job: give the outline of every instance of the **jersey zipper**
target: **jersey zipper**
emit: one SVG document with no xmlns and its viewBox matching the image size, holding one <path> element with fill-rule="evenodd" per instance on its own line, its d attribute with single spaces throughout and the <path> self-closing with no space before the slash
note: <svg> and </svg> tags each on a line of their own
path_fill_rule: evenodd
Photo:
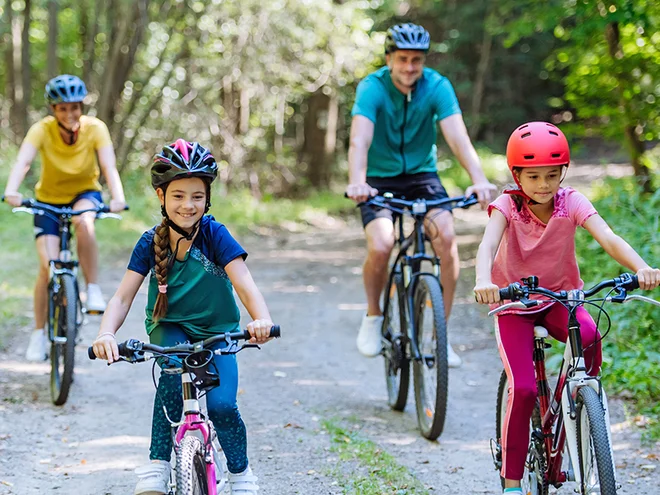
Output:
<svg viewBox="0 0 660 495">
<path fill-rule="evenodd" d="M 411 92 L 404 96 L 404 105 L 403 122 L 401 128 L 401 138 L 400 151 L 403 163 L 403 174 L 406 174 L 407 170 L 406 158 L 404 152 L 405 132 L 405 128 L 407 121 L 407 112 L 408 104 L 411 100 Z"/>
</svg>

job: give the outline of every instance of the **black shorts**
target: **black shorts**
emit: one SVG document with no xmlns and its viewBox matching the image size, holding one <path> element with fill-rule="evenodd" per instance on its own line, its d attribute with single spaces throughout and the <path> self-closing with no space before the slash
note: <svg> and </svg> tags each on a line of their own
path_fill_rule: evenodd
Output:
<svg viewBox="0 0 660 495">
<path fill-rule="evenodd" d="M 367 183 L 378 190 L 380 195 L 389 192 L 398 198 L 409 200 L 419 199 L 436 200 L 448 198 L 448 194 L 442 184 L 436 172 L 425 172 L 417 174 L 405 174 L 393 177 L 384 178 L 376 177 L 367 177 Z M 360 209 L 362 221 L 364 227 L 373 220 L 377 218 L 388 218 L 393 221 L 395 215 L 389 209 L 376 207 L 369 205 L 362 205 Z M 451 212 L 451 205 L 434 207 L 434 209 L 443 209 Z"/>
<path fill-rule="evenodd" d="M 50 235 L 59 236 L 59 222 L 50 216 L 46 215 L 34 215 L 34 229 L 35 239 L 43 235 Z M 78 201 L 82 199 L 89 199 L 98 206 L 99 205 L 103 204 L 101 192 L 99 191 L 85 191 L 74 198 L 72 202 L 64 204 L 52 204 L 52 206 L 59 207 L 72 207 Z"/>
</svg>

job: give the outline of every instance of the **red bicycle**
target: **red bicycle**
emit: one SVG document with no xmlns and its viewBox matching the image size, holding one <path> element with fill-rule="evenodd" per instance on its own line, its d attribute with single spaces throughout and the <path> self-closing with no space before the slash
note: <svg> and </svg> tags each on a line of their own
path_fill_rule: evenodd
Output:
<svg viewBox="0 0 660 495">
<path fill-rule="evenodd" d="M 522 483 L 523 493 L 534 495 L 548 495 L 549 484 L 557 488 L 567 481 L 575 482 L 577 486 L 575 491 L 583 495 L 592 494 L 615 495 L 617 486 L 610 433 L 610 423 L 607 396 L 599 377 L 589 376 L 585 364 L 579 326 L 575 313 L 576 308 L 585 304 L 596 306 L 607 319 L 609 332 L 609 317 L 603 308 L 605 302 L 624 303 L 634 300 L 639 300 L 660 306 L 660 302 L 643 296 L 627 294 L 638 287 L 637 277 L 625 273 L 619 277 L 602 281 L 589 290 L 575 290 L 555 292 L 539 287 L 539 279 L 534 276 L 523 279 L 523 283 L 514 283 L 500 290 L 500 299 L 514 301 L 494 309 L 489 316 L 513 308 L 528 308 L 551 301 L 564 305 L 569 312 L 568 335 L 561 366 L 554 392 L 548 383 L 545 364 L 545 349 L 551 346 L 544 341 L 548 334 L 547 328 L 537 326 L 534 330 L 534 364 L 538 388 L 538 400 L 531 419 L 531 435 Z M 509 384 L 504 371 L 499 382 L 496 415 L 496 440 L 491 448 L 496 469 L 501 470 L 502 462 L 501 440 L 503 419 L 506 413 Z M 605 297 L 593 298 L 595 294 L 606 288 L 611 289 Z M 530 294 L 543 295 L 546 299 L 529 299 Z"/>
</svg>

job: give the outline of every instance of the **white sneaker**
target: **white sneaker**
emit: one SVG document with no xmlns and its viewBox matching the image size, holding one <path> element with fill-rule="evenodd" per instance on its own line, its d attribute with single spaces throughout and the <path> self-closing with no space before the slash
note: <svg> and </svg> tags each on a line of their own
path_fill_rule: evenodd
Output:
<svg viewBox="0 0 660 495">
<path fill-rule="evenodd" d="M 456 353 L 448 342 L 447 349 L 448 367 L 453 368 L 459 368 L 462 364 L 462 360 L 460 356 Z"/>
<path fill-rule="evenodd" d="M 98 284 L 87 284 L 87 293 L 86 308 L 87 312 L 99 313 L 103 313 L 106 308 L 106 303 L 100 288 Z"/>
<path fill-rule="evenodd" d="M 138 477 L 138 482 L 134 491 L 134 495 L 166 495 L 169 491 L 169 483 L 171 467 L 169 462 L 165 461 L 155 460 L 144 466 L 139 467 L 134 471 Z"/>
<path fill-rule="evenodd" d="M 371 316 L 365 315 L 363 318 L 356 341 L 359 352 L 366 357 L 374 357 L 379 355 L 382 349 L 381 335 L 382 333 L 383 316 Z"/>
<path fill-rule="evenodd" d="M 47 359 L 47 340 L 45 332 L 42 328 L 38 330 L 34 330 L 31 334 L 26 354 L 26 359 L 29 361 L 39 362 Z"/>
<path fill-rule="evenodd" d="M 258 479 L 256 475 L 253 474 L 251 468 L 248 466 L 246 470 L 241 473 L 235 474 L 230 472 L 228 478 L 229 484 L 231 488 L 231 495 L 257 495 L 259 487 L 256 483 Z"/>
</svg>

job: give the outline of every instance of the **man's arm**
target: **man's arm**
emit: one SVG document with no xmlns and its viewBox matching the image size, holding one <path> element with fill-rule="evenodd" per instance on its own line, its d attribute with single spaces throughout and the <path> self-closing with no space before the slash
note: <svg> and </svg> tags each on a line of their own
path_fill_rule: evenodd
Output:
<svg viewBox="0 0 660 495">
<path fill-rule="evenodd" d="M 349 175 L 349 184 L 346 190 L 348 197 L 358 202 L 366 201 L 370 197 L 377 194 L 377 190 L 371 187 L 366 183 L 367 171 L 367 155 L 373 139 L 374 131 L 374 123 L 369 119 L 361 115 L 355 115 L 352 120 L 350 139 L 350 144 L 348 153 Z"/>
<path fill-rule="evenodd" d="M 486 208 L 491 201 L 497 189 L 495 185 L 491 184 L 485 176 L 481 167 L 479 158 L 471 142 L 461 114 L 454 114 L 440 121 L 440 126 L 444 137 L 449 146 L 461 165 L 468 173 L 473 184 L 465 192 L 466 196 L 476 193 L 483 208 Z"/>
<path fill-rule="evenodd" d="M 110 207 L 111 211 L 116 212 L 123 210 L 126 204 L 121 180 L 116 167 L 116 159 L 113 146 L 109 145 L 99 149 L 97 152 L 100 167 L 106 180 L 111 196 L 111 200 Z"/>
</svg>

